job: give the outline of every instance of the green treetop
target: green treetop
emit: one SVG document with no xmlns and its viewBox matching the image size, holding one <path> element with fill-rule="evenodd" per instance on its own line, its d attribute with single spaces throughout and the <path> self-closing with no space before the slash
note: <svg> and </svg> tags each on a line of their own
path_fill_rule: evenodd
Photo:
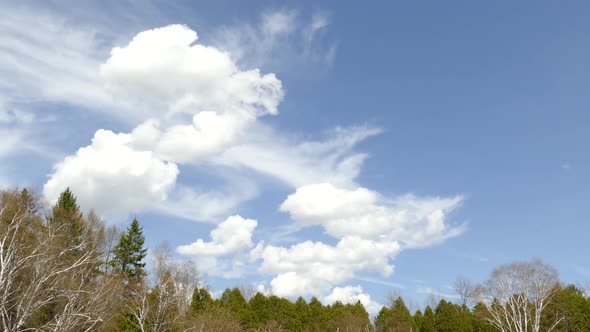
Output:
<svg viewBox="0 0 590 332">
<path fill-rule="evenodd" d="M 147 249 L 144 248 L 144 240 L 143 230 L 138 221 L 135 217 L 131 224 L 126 231 L 121 237 L 119 242 L 113 251 L 114 255 L 113 266 L 117 268 L 130 283 L 140 282 L 146 274 L 145 269 L 145 264 L 143 260 L 146 256 Z"/>
</svg>

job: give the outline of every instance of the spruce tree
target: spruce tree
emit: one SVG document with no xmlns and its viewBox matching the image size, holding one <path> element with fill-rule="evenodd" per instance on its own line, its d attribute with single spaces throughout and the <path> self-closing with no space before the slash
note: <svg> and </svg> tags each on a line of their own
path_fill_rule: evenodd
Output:
<svg viewBox="0 0 590 332">
<path fill-rule="evenodd" d="M 435 332 L 437 331 L 436 320 L 434 312 L 430 306 L 427 306 L 422 317 L 422 320 L 420 328 L 420 332 Z"/>
<path fill-rule="evenodd" d="M 126 231 L 121 237 L 119 242 L 113 251 L 114 257 L 113 263 L 114 267 L 120 271 L 128 284 L 131 285 L 141 282 L 146 274 L 145 269 L 145 264 L 143 260 L 146 256 L 147 249 L 144 248 L 144 240 L 143 230 L 138 221 L 135 217 Z"/>
<path fill-rule="evenodd" d="M 84 241 L 84 237 L 87 232 L 86 225 L 75 196 L 68 187 L 66 190 L 61 193 L 56 204 L 53 206 L 52 213 L 48 218 L 49 224 L 63 236 L 63 245 L 67 248 L 79 247 Z M 80 253 L 85 249 L 80 247 L 72 252 Z"/>
<path fill-rule="evenodd" d="M 190 310 L 191 308 L 193 314 L 201 314 L 207 311 L 212 309 L 214 302 L 210 294 L 206 289 L 201 287 L 194 288 L 190 305 Z"/>
</svg>

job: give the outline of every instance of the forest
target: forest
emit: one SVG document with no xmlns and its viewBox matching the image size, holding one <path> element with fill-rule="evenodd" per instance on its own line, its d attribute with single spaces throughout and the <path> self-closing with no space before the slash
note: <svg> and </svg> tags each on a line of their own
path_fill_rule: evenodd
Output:
<svg viewBox="0 0 590 332">
<path fill-rule="evenodd" d="M 556 269 L 538 260 L 510 263 L 496 268 L 488 280 L 479 285 L 460 278 L 455 283 L 457 301 L 441 300 L 423 308 L 410 310 L 402 298 L 393 296 L 375 317 L 371 317 L 360 302 L 355 303 L 324 305 L 316 298 L 285 299 L 269 294 L 258 293 L 238 288 L 226 289 L 219 298 L 214 299 L 200 275 L 199 267 L 189 261 L 179 261 L 165 244 L 155 249 L 149 272 L 146 266 L 147 253 L 141 223 L 135 218 L 124 231 L 114 226 L 106 226 L 94 212 L 83 213 L 70 189 L 63 191 L 55 205 L 48 207 L 43 198 L 30 188 L 0 191 L 0 329 L 7 332 L 24 331 L 321 331 L 365 331 L 474 332 L 513 331 L 517 332 L 590 331 L 590 300 L 581 286 L 561 284 Z"/>
</svg>

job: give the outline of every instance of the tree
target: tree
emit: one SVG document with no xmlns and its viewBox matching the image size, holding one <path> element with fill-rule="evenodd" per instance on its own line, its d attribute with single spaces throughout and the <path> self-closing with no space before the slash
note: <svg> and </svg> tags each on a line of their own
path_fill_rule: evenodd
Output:
<svg viewBox="0 0 590 332">
<path fill-rule="evenodd" d="M 461 305 L 465 305 L 470 307 L 474 304 L 473 302 L 476 296 L 476 288 L 474 284 L 470 281 L 468 279 L 459 277 L 455 281 L 453 286 L 455 291 L 460 298 Z"/>
<path fill-rule="evenodd" d="M 518 262 L 500 266 L 493 271 L 491 277 L 480 289 L 480 300 L 486 307 L 490 315 L 487 319 L 494 326 L 501 331 L 520 332 L 539 332 L 541 327 L 541 320 L 543 312 L 553 299 L 558 285 L 558 274 L 556 269 L 537 259 L 529 262 Z M 550 332 L 561 322 L 563 316 L 553 317 L 551 323 L 545 331 Z"/>
<path fill-rule="evenodd" d="M 138 219 L 134 218 L 131 224 L 120 238 L 119 242 L 112 252 L 114 253 L 113 266 L 123 275 L 128 286 L 132 286 L 136 285 L 142 281 L 144 276 L 146 276 L 144 258 L 146 257 L 147 251 L 144 247 L 145 240 L 143 234 L 143 229 L 140 227 Z"/>
<path fill-rule="evenodd" d="M 472 332 L 473 328 L 473 324 L 471 314 L 466 306 L 460 306 L 450 302 L 446 302 L 443 298 L 440 302 L 435 311 L 436 327 L 436 332 Z"/>
<path fill-rule="evenodd" d="M 437 331 L 436 320 L 434 312 L 430 306 L 427 306 L 425 309 L 420 328 L 420 332 L 435 332 Z"/>
<path fill-rule="evenodd" d="M 214 302 L 209 292 L 203 287 L 198 287 L 194 289 L 192 296 L 190 306 L 193 313 L 202 313 L 211 308 Z"/>
<path fill-rule="evenodd" d="M 63 236 L 64 246 L 79 246 L 87 230 L 86 229 L 84 219 L 76 198 L 69 188 L 66 188 L 60 195 L 57 202 L 53 207 L 52 214 L 47 218 L 54 228 L 62 230 Z M 76 252 L 82 252 L 85 248 L 80 247 Z"/>
<path fill-rule="evenodd" d="M 541 330 L 545 330 L 553 324 L 555 317 L 563 316 L 563 319 L 554 331 L 564 332 L 575 331 L 590 331 L 590 299 L 586 298 L 584 292 L 573 284 L 568 286 L 557 288 L 552 302 L 548 305 L 543 314 L 541 324 Z"/>
<path fill-rule="evenodd" d="M 473 314 L 474 318 L 473 323 L 474 332 L 496 332 L 497 328 L 488 322 L 490 318 L 491 320 L 491 316 L 488 311 L 486 305 L 480 302 L 474 306 L 473 310 Z"/>
<path fill-rule="evenodd" d="M 20 193 L 14 192 L 0 192 L 0 271 L 0 318 L 3 331 L 39 330 L 46 331 L 83 331 L 96 329 L 107 319 L 111 305 L 112 293 L 117 288 L 109 286 L 106 279 L 97 277 L 96 272 L 100 263 L 99 256 L 92 244 L 93 234 L 86 232 L 82 233 L 73 241 L 64 241 L 64 234 L 68 234 L 68 229 L 71 225 L 64 212 L 71 204 L 63 205 L 64 209 L 55 209 L 61 216 L 50 215 L 44 222 L 39 213 L 38 206 L 30 192 L 24 190 Z M 72 213 L 71 218 L 79 218 L 79 213 Z M 60 219 L 59 223 L 52 222 Z"/>
<path fill-rule="evenodd" d="M 416 331 L 416 325 L 410 312 L 406 306 L 402 298 L 399 297 L 393 301 L 391 308 L 386 308 L 382 309 L 376 319 L 377 328 L 382 331 Z"/>
<path fill-rule="evenodd" d="M 180 326 L 184 325 L 183 318 L 187 318 L 191 302 L 191 296 L 199 284 L 199 276 L 195 266 L 190 260 L 180 264 L 174 260 L 169 247 L 165 242 L 155 250 L 153 268 L 154 285 L 151 289 L 142 284 L 136 286 L 134 294 L 127 302 L 128 314 L 122 322 L 123 325 L 129 325 L 141 331 L 159 332 L 166 331 L 176 331 Z"/>
</svg>

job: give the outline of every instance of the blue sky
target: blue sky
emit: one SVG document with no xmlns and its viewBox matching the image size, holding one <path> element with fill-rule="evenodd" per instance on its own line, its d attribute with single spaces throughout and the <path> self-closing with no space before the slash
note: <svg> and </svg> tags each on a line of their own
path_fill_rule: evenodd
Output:
<svg viewBox="0 0 590 332">
<path fill-rule="evenodd" d="M 195 259 L 214 292 L 229 286 L 249 284 L 282 296 L 315 296 L 326 301 L 360 299 L 374 311 L 392 288 L 421 306 L 432 293 L 452 294 L 451 284 L 458 275 L 482 282 L 497 265 L 538 256 L 559 269 L 564 282 L 578 283 L 590 280 L 590 266 L 587 259 L 589 158 L 590 46 L 590 5 L 584 2 L 498 2 L 487 4 L 468 2 L 379 2 L 367 3 L 247 2 L 219 1 L 210 4 L 186 2 L 65 2 L 0 2 L 0 186 L 33 186 L 52 200 L 66 185 L 75 190 L 84 209 L 95 207 L 107 222 L 124 226 L 135 215 L 142 221 L 149 247 L 168 240 L 181 259 Z"/>
</svg>

